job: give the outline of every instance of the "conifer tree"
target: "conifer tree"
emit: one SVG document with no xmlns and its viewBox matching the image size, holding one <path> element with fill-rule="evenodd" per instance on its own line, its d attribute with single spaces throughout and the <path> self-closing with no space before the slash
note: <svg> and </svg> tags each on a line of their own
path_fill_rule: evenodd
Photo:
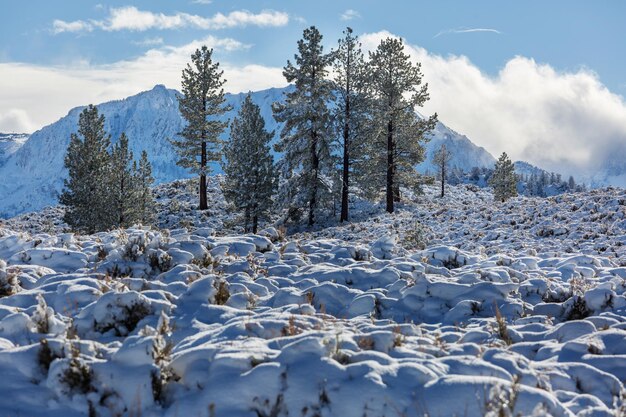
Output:
<svg viewBox="0 0 626 417">
<path fill-rule="evenodd" d="M 576 187 L 576 184 L 574 179 L 573 176 L 569 176 L 568 183 L 567 182 L 569 191 L 574 191 Z"/>
<path fill-rule="evenodd" d="M 153 223 L 156 210 L 156 202 L 151 187 L 154 182 L 151 165 L 148 159 L 146 150 L 142 151 L 138 167 L 135 162 L 133 162 L 134 168 L 134 185 L 136 196 L 136 201 L 135 205 L 136 211 L 136 220 L 145 225 L 149 225 Z"/>
<path fill-rule="evenodd" d="M 494 199 L 503 202 L 512 197 L 517 196 L 517 177 L 514 169 L 514 165 L 505 152 L 502 154 L 496 163 L 494 171 L 488 183 L 494 188 Z"/>
<path fill-rule="evenodd" d="M 108 150 L 110 143 L 110 136 L 104 132 L 104 116 L 98 114 L 97 107 L 90 105 L 79 114 L 78 133 L 72 134 L 65 159 L 65 166 L 68 170 L 68 178 L 64 180 L 64 189 L 59 199 L 60 203 L 66 206 L 64 221 L 75 230 L 91 233 L 109 228 L 110 224 L 108 182 L 106 177 L 109 172 L 110 157 Z"/>
<path fill-rule="evenodd" d="M 433 157 L 433 162 L 437 168 L 438 173 L 441 183 L 441 192 L 440 196 L 443 198 L 445 194 L 445 184 L 447 172 L 447 168 L 450 161 L 452 157 L 451 153 L 446 148 L 445 144 L 442 144 L 440 148 L 436 152 Z"/>
<path fill-rule="evenodd" d="M 136 204 L 137 192 L 133 168 L 133 155 L 128 146 L 128 139 L 123 132 L 118 141 L 113 147 L 111 154 L 111 161 L 108 175 L 109 187 L 109 191 L 111 195 L 111 205 L 110 209 L 111 219 L 111 224 L 118 227 L 127 227 L 132 225 L 137 220 L 136 215 Z"/>
<path fill-rule="evenodd" d="M 225 104 L 223 85 L 227 81 L 223 79 L 223 71 L 219 71 L 219 63 L 213 61 L 212 56 L 213 50 L 203 46 L 191 55 L 191 61 L 182 72 L 182 96 L 178 97 L 180 113 L 188 123 L 179 134 L 181 139 L 172 141 L 180 157 L 177 164 L 191 170 L 199 175 L 199 209 L 204 210 L 208 208 L 207 199 L 207 185 L 206 178 L 210 171 L 210 162 L 221 162 L 223 141 L 219 137 L 229 123 L 215 119 L 231 109 Z"/>
<path fill-rule="evenodd" d="M 280 189 L 280 200 L 289 204 L 291 209 L 308 205 L 308 224 L 313 225 L 315 221 L 315 214 L 321 202 L 329 197 L 331 193 L 325 178 L 331 176 L 334 164 L 331 151 L 333 139 L 331 117 L 327 104 L 332 98 L 332 83 L 326 79 L 328 66 L 332 63 L 332 54 L 324 54 L 321 33 L 313 26 L 304 30 L 303 37 L 298 43 L 298 52 L 295 56 L 295 64 L 289 60 L 284 68 L 283 74 L 288 82 L 296 84 L 294 91 L 287 94 L 285 103 L 277 103 L 273 106 L 274 116 L 278 122 L 284 122 L 279 141 L 276 145 L 276 151 L 285 153 L 279 165 L 283 178 Z"/>
<path fill-rule="evenodd" d="M 277 184 L 277 177 L 272 156 L 270 152 L 269 144 L 275 132 L 268 132 L 265 128 L 265 121 L 261 115 L 259 106 L 252 102 L 251 94 L 248 94 L 238 114 L 231 123 L 230 140 L 225 146 L 224 152 L 226 162 L 224 166 L 224 171 L 226 175 L 225 196 L 237 209 L 243 211 L 245 216 L 245 231 L 250 230 L 248 227 L 251 222 L 251 232 L 256 233 L 259 219 L 265 217 L 272 205 L 272 197 Z"/>
<path fill-rule="evenodd" d="M 371 85 L 375 100 L 376 133 L 372 137 L 375 143 L 373 147 L 371 157 L 379 161 L 368 165 L 379 169 L 384 167 L 384 183 L 386 195 L 386 210 L 392 214 L 395 202 L 400 200 L 400 185 L 408 185 L 407 182 L 415 179 L 417 174 L 413 168 L 415 164 L 423 161 L 425 157 L 422 142 L 426 141 L 426 134 L 435 127 L 437 118 L 436 114 L 427 119 L 420 119 L 414 112 L 416 106 L 422 106 L 429 98 L 426 84 L 421 83 L 423 76 L 420 70 L 420 63 L 413 64 L 405 52 L 402 39 L 388 38 L 381 41 L 375 52 L 370 52 Z M 380 170 L 378 176 L 369 176 L 373 179 L 380 179 Z"/>
<path fill-rule="evenodd" d="M 344 37 L 340 39 L 333 64 L 334 70 L 334 86 L 336 98 L 336 105 L 334 111 L 334 118 L 341 137 L 339 141 L 342 154 L 341 173 L 341 202 L 340 221 L 348 221 L 349 211 L 348 203 L 350 191 L 350 180 L 353 162 L 361 155 L 369 120 L 369 96 L 366 66 L 363 53 L 357 36 L 353 35 L 352 29 L 348 27 L 344 32 Z"/>
</svg>

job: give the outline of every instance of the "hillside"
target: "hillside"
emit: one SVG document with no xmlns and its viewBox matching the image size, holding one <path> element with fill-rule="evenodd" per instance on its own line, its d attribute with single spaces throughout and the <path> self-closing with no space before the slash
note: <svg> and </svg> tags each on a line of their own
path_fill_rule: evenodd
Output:
<svg viewBox="0 0 626 417">
<path fill-rule="evenodd" d="M 7 134 L 3 133 L 0 133 L 0 166 L 4 165 L 8 158 L 20 149 L 27 140 L 29 136 L 28 134 L 21 134 L 11 133 Z"/>
<path fill-rule="evenodd" d="M 257 235 L 232 234 L 232 216 L 221 206 L 223 199 L 213 177 L 210 200 L 216 206 L 207 219 L 190 214 L 194 184 L 183 181 L 161 186 L 160 219 L 172 225 L 166 230 L 130 229 L 87 235 L 31 233 L 14 230 L 30 221 L 23 218 L 0 225 L 0 260 L 0 373 L 12 376 L 1 381 L 0 409 L 33 416 L 108 415 L 112 412 L 148 416 L 206 415 L 233 416 L 405 415 L 410 416 L 492 415 L 613 416 L 622 403 L 626 348 L 626 192 L 614 188 L 541 199 L 519 197 L 497 206 L 488 191 L 467 185 L 451 187 L 445 199 L 436 198 L 436 188 L 426 188 L 426 195 L 404 203 L 393 216 L 374 205 L 360 205 L 354 222 L 286 236 L 270 226 Z"/>
</svg>

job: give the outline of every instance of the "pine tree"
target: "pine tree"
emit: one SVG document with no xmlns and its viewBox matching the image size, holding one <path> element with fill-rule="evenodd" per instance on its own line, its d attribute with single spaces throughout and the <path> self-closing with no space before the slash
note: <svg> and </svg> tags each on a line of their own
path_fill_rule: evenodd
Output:
<svg viewBox="0 0 626 417">
<path fill-rule="evenodd" d="M 441 197 L 443 198 L 445 194 L 445 184 L 447 172 L 447 168 L 450 161 L 452 157 L 451 153 L 446 148 L 445 144 L 442 144 L 440 148 L 436 152 L 433 157 L 433 162 L 437 168 L 439 177 L 441 182 Z"/>
<path fill-rule="evenodd" d="M 400 185 L 406 185 L 417 177 L 413 165 L 423 161 L 425 157 L 422 142 L 426 141 L 426 134 L 436 126 L 436 114 L 427 119 L 420 119 L 414 112 L 415 106 L 422 106 L 429 98 L 427 91 L 427 84 L 422 84 L 423 75 L 420 70 L 420 64 L 413 64 L 404 50 L 403 42 L 399 39 L 388 38 L 383 40 L 374 52 L 370 52 L 371 85 L 375 99 L 376 132 L 372 137 L 377 146 L 373 146 L 371 158 L 379 161 L 369 165 L 379 169 L 384 166 L 386 197 L 386 210 L 391 213 L 394 211 L 394 202 L 400 200 Z"/>
<path fill-rule="evenodd" d="M 324 177 L 331 177 L 334 163 L 331 151 L 333 139 L 331 117 L 327 104 L 332 98 L 332 83 L 326 79 L 328 67 L 332 61 L 332 54 L 324 54 L 321 33 L 313 26 L 304 30 L 303 39 L 298 41 L 298 52 L 295 56 L 295 66 L 290 60 L 284 68 L 283 74 L 288 82 L 295 84 L 295 90 L 287 95 L 284 103 L 277 103 L 273 106 L 274 118 L 279 122 L 284 122 L 279 141 L 275 147 L 277 151 L 285 153 L 279 165 L 283 178 L 279 192 L 281 201 L 290 203 L 290 212 L 308 204 L 308 224 L 313 226 L 318 206 L 332 194 Z"/>
<path fill-rule="evenodd" d="M 60 203 L 66 206 L 64 221 L 75 230 L 91 233 L 110 228 L 110 195 L 107 188 L 108 182 L 106 177 L 109 172 L 110 157 L 108 150 L 110 143 L 110 136 L 104 132 L 104 116 L 98 114 L 97 107 L 90 105 L 79 114 L 78 134 L 72 134 L 65 159 L 65 166 L 68 170 L 68 177 L 64 182 L 64 189 L 59 199 Z"/>
<path fill-rule="evenodd" d="M 496 164 L 493 174 L 490 179 L 489 183 L 494 189 L 494 199 L 504 202 L 511 197 L 517 196 L 517 177 L 515 173 L 514 165 L 505 152 L 504 151 L 496 163 Z"/>
<path fill-rule="evenodd" d="M 334 70 L 334 86 L 336 97 L 336 105 L 334 111 L 334 118 L 341 137 L 339 141 L 342 153 L 341 176 L 341 208 L 340 221 L 347 221 L 349 216 L 348 204 L 350 191 L 350 176 L 353 163 L 362 153 L 363 144 L 370 119 L 369 114 L 369 95 L 365 60 L 358 37 L 353 35 L 352 29 L 348 27 L 344 32 L 344 37 L 340 39 L 333 64 Z"/>
<path fill-rule="evenodd" d="M 136 196 L 135 208 L 136 212 L 135 216 L 138 221 L 145 225 L 149 225 L 153 223 L 156 209 L 156 202 L 151 187 L 154 182 L 151 165 L 148 159 L 147 153 L 144 149 L 142 152 L 138 167 L 135 162 L 133 163 L 134 167 L 134 185 Z"/>
<path fill-rule="evenodd" d="M 128 146 L 128 139 L 123 132 L 118 141 L 114 146 L 112 150 L 108 176 L 109 186 L 109 191 L 111 194 L 111 205 L 110 209 L 111 217 L 111 224 L 117 227 L 127 227 L 133 225 L 137 219 L 135 206 L 137 195 L 133 170 L 133 155 Z"/>
<path fill-rule="evenodd" d="M 470 179 L 471 181 L 478 182 L 480 179 L 481 171 L 479 167 L 475 166 L 471 168 L 469 180 Z"/>
<path fill-rule="evenodd" d="M 224 105 L 225 100 L 223 86 L 226 80 L 222 78 L 224 72 L 219 70 L 219 63 L 213 62 L 212 57 L 213 50 L 203 46 L 191 56 L 192 63 L 188 63 L 182 74 L 182 91 L 183 95 L 178 98 L 180 111 L 187 124 L 180 134 L 182 140 L 172 140 L 173 144 L 177 149 L 180 158 L 177 164 L 199 174 L 199 209 L 204 210 L 208 208 L 207 199 L 207 187 L 206 178 L 210 171 L 209 161 L 221 162 L 223 141 L 218 137 L 227 126 L 227 122 L 215 119 L 231 109 Z"/>
<path fill-rule="evenodd" d="M 226 162 L 224 166 L 224 171 L 226 175 L 225 196 L 237 209 L 243 211 L 245 216 L 245 228 L 246 232 L 251 221 L 251 231 L 256 234 L 259 219 L 265 217 L 272 205 L 272 197 L 277 184 L 277 177 L 272 156 L 270 152 L 269 143 L 273 137 L 274 132 L 265 131 L 265 121 L 261 115 L 259 106 L 253 103 L 251 96 L 248 93 L 238 114 L 231 123 L 230 140 L 225 146 L 224 150 Z"/>
<path fill-rule="evenodd" d="M 569 176 L 568 183 L 568 189 L 571 191 L 575 191 L 576 187 L 576 184 L 574 179 L 573 176 Z"/>
</svg>

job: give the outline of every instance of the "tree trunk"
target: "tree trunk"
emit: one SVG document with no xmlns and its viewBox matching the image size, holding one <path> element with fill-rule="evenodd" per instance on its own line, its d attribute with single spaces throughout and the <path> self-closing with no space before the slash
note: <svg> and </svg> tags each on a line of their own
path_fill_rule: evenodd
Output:
<svg viewBox="0 0 626 417">
<path fill-rule="evenodd" d="M 394 213 L 394 158 L 393 151 L 394 153 L 393 140 L 393 125 L 392 120 L 389 119 L 387 129 L 387 166 L 386 189 L 386 211 L 390 213 Z"/>
<path fill-rule="evenodd" d="M 350 85 L 351 79 L 350 75 L 351 65 L 350 60 L 351 54 L 351 50 L 348 50 L 347 58 L 346 79 L 346 94 L 344 127 L 343 131 L 344 147 L 343 162 L 341 208 L 340 222 L 348 221 L 349 211 L 348 205 L 349 195 L 349 155 L 350 139 L 349 135 L 350 109 Z"/>
<path fill-rule="evenodd" d="M 319 164 L 319 158 L 316 151 L 317 149 L 317 132 L 314 131 L 312 134 L 311 153 L 312 163 L 313 177 L 313 181 L 310 200 L 309 203 L 309 212 L 308 225 L 311 226 L 315 223 L 314 212 L 316 207 L 317 201 L 318 176 Z"/>
<path fill-rule="evenodd" d="M 349 183 L 349 124 L 350 102 L 348 97 L 346 101 L 346 106 L 344 127 L 343 134 L 344 143 L 343 162 L 342 188 L 340 221 L 343 222 L 348 220 L 348 215 Z"/>
<path fill-rule="evenodd" d="M 244 215 L 244 232 L 248 233 L 248 226 L 250 218 L 250 209 L 247 207 L 246 207 Z"/>
<path fill-rule="evenodd" d="M 258 223 L 258 215 L 256 214 L 254 214 L 252 220 L 252 230 L 253 234 L 255 234 L 257 233 Z"/>
<path fill-rule="evenodd" d="M 206 154 L 207 152 L 207 145 L 205 141 L 202 142 L 201 161 L 201 169 L 199 189 L 199 197 L 200 201 L 199 208 L 200 210 L 204 210 L 208 209 L 207 198 L 206 170 L 207 158 Z"/>
<path fill-rule="evenodd" d="M 446 176 L 445 168 L 445 164 L 442 164 L 441 171 L 441 198 L 445 197 L 444 196 L 445 190 L 445 174 Z"/>
</svg>

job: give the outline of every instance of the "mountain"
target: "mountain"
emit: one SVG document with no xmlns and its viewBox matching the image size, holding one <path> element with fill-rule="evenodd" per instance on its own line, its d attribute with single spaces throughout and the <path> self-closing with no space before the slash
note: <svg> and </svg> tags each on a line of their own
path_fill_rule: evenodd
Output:
<svg viewBox="0 0 626 417">
<path fill-rule="evenodd" d="M 589 184 L 593 188 L 605 186 L 612 186 L 626 188 L 626 143 L 620 143 L 606 150 L 599 168 L 589 175 L 584 178 L 585 182 Z"/>
<path fill-rule="evenodd" d="M 22 145 L 26 142 L 29 137 L 29 134 L 9 133 L 0 133 L 0 166 L 4 165 L 11 155 L 18 151 Z"/>
<path fill-rule="evenodd" d="M 24 212 L 37 210 L 46 206 L 55 204 L 62 189 L 66 171 L 64 167 L 64 159 L 71 133 L 76 132 L 79 115 L 85 107 L 76 107 L 60 120 L 33 133 L 23 145 L 14 150 L 0 167 L 0 217 L 8 217 Z M 111 139 L 114 144 L 123 131 L 128 136 L 131 149 L 136 156 L 146 149 L 151 162 L 156 182 L 160 183 L 191 176 L 188 172 L 176 165 L 176 155 L 168 140 L 181 131 L 184 123 L 178 110 L 177 91 L 158 85 L 152 89 L 127 98 L 98 105 L 99 112 L 106 117 L 105 130 L 111 134 Z M 491 167 L 496 161 L 487 151 L 475 145 L 466 137 L 438 123 L 431 140 L 427 145 L 427 160 L 418 167 L 421 172 L 433 171 L 432 155 L 444 142 L 453 154 L 452 166 L 467 170 L 475 166 Z M 253 101 L 260 106 L 268 130 L 274 130 L 276 142 L 281 126 L 272 117 L 271 104 L 282 99 L 284 93 L 294 87 L 268 89 L 251 93 Z M 221 118 L 232 119 L 239 110 L 246 94 L 235 94 L 226 94 L 226 102 L 234 108 Z M 221 138 L 228 139 L 229 132 L 225 131 Z M 220 167 L 216 165 L 213 172 L 221 172 Z"/>
<path fill-rule="evenodd" d="M 451 153 L 450 168 L 457 168 L 466 172 L 470 171 L 473 167 L 483 167 L 492 168 L 495 164 L 496 160 L 490 153 L 483 148 L 476 145 L 466 136 L 458 133 L 443 124 L 439 121 L 430 137 L 430 141 L 426 143 L 426 160 L 417 166 L 417 170 L 422 173 L 432 173 L 436 171 L 436 167 L 433 164 L 433 157 L 437 150 L 444 144 Z"/>
</svg>

